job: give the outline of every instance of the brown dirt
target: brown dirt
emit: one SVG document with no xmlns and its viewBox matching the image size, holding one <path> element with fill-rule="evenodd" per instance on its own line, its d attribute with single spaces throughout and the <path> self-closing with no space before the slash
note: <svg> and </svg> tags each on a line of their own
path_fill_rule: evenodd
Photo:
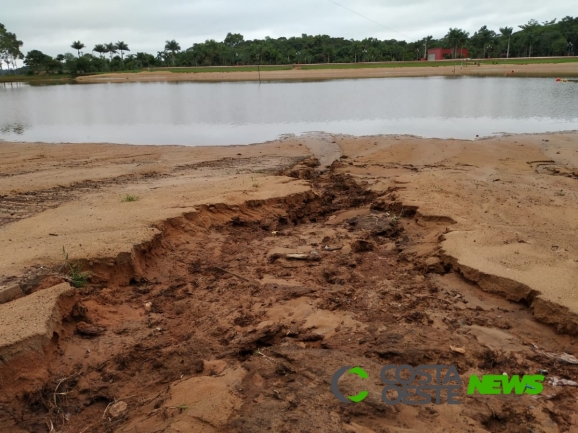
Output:
<svg viewBox="0 0 578 433">
<path fill-rule="evenodd" d="M 44 191 L 28 200 L 40 206 L 48 188 L 70 188 L 53 209 L 28 213 L 0 228 L 0 235 L 13 240 L 0 248 L 16 257 L 8 281 L 19 281 L 23 292 L 37 294 L 62 280 L 58 245 L 74 236 L 88 247 L 76 255 L 93 275 L 74 306 L 57 304 L 58 311 L 67 311 L 55 337 L 39 353 L 30 351 L 0 364 L 0 432 L 58 432 L 219 432 L 302 431 L 371 433 L 436 431 L 545 432 L 577 431 L 577 388 L 547 385 L 540 396 L 467 396 L 461 391 L 462 405 L 388 406 L 380 400 L 379 370 L 384 364 L 455 364 L 466 384 L 470 374 L 536 374 L 540 368 L 561 379 L 578 380 L 578 366 L 563 360 L 562 353 L 577 355 L 573 293 L 576 248 L 576 134 L 517 136 L 470 142 L 455 140 L 422 140 L 409 137 L 317 137 L 314 144 L 295 139 L 265 145 L 211 150 L 203 149 L 108 146 L 110 162 L 84 162 L 87 174 L 65 166 L 71 158 L 61 153 L 84 147 L 9 145 L 0 150 L 20 153 L 12 165 L 14 175 L 0 180 L 10 197 L 30 191 Z M 344 378 L 341 389 L 354 392 L 364 385 L 371 395 L 361 404 L 343 405 L 330 393 L 331 374 L 344 365 L 361 365 L 370 375 L 370 382 Z M 147 172 L 156 171 L 154 179 L 130 178 L 131 190 L 143 195 L 139 202 L 119 204 L 127 185 L 110 180 L 131 172 L 142 177 L 139 165 L 118 166 L 121 154 L 155 153 L 144 157 Z M 34 243 L 46 242 L 45 270 L 19 274 L 36 257 L 27 252 Z M 90 210 L 109 214 L 109 225 L 94 225 L 83 210 L 99 196 L 107 206 Z M 111 252 L 98 255 L 94 235 L 107 244 L 130 227 L 143 233 L 121 240 Z M 60 226 L 57 237 L 30 231 L 33 226 L 50 233 L 56 215 L 75 215 L 77 220 Z M 22 158 L 39 152 L 50 160 L 36 175 Z M 240 179 L 253 180 L 255 163 L 266 166 L 257 188 L 239 186 Z M 95 192 L 70 187 L 97 174 L 101 183 Z M 308 145 L 323 161 L 306 159 Z M 542 283 L 542 274 L 550 275 L 550 286 Z M 306 260 L 288 259 L 286 254 L 297 254 Z M 20 188 L 6 188 L 5 180 Z"/>
<path fill-rule="evenodd" d="M 344 69 L 316 69 L 310 70 L 299 68 L 277 71 L 261 71 L 261 81 L 288 80 L 320 80 L 354 78 L 410 77 L 423 76 L 453 76 L 458 75 L 481 76 L 505 76 L 513 71 L 513 76 L 559 77 L 578 77 L 578 63 L 512 65 L 488 65 L 460 67 L 458 62 L 456 68 L 452 65 L 432 67 L 403 67 Z M 191 73 L 175 73 L 159 71 L 155 72 L 127 73 L 115 73 L 90 76 L 78 77 L 77 81 L 87 83 L 110 82 L 145 82 L 186 81 L 258 81 L 259 77 L 257 72 L 213 72 Z"/>
</svg>

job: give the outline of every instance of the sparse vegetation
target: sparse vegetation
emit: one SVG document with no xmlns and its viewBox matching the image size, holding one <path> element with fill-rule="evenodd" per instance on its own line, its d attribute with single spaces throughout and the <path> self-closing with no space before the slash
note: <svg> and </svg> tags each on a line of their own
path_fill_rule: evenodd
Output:
<svg viewBox="0 0 578 433">
<path fill-rule="evenodd" d="M 556 192 L 555 195 L 558 196 L 565 196 L 565 194 L 566 194 L 564 190 L 560 190 Z"/>
<path fill-rule="evenodd" d="M 395 215 L 395 213 L 391 216 L 390 220 L 392 225 L 396 225 L 398 224 L 400 219 L 402 218 L 404 209 L 403 210 L 403 206 L 399 214 L 400 215 Z"/>
<path fill-rule="evenodd" d="M 73 287 L 78 288 L 84 287 L 90 277 L 90 272 L 84 272 L 81 264 L 70 262 L 68 253 L 63 245 L 62 253 L 64 257 L 65 265 L 68 275 L 68 280 Z"/>
<path fill-rule="evenodd" d="M 122 200 L 122 202 L 134 202 L 138 200 L 139 198 L 138 196 L 127 194 Z"/>
<path fill-rule="evenodd" d="M 273 364 L 276 362 L 273 360 L 268 356 L 263 353 L 259 347 L 255 352 L 254 350 L 254 355 L 259 355 L 263 357 L 268 362 L 272 364 Z"/>
</svg>

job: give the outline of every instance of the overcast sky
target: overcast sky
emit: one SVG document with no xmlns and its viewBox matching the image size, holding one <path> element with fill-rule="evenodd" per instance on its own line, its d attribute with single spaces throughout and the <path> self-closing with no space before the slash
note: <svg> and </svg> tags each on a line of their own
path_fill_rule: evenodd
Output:
<svg viewBox="0 0 578 433">
<path fill-rule="evenodd" d="M 176 39 L 183 49 L 207 39 L 222 41 L 228 32 L 241 33 L 247 39 L 314 34 L 327 34 L 332 36 L 361 39 L 367 37 L 413 41 L 429 35 L 439 38 L 445 35 L 449 27 L 458 27 L 473 33 L 483 25 L 495 30 L 506 25 L 515 28 L 533 18 L 543 21 L 575 14 L 578 10 L 578 0 L 547 1 L 537 0 L 335 0 L 340 4 L 382 24 L 385 28 L 340 7 L 328 0 L 56 0 L 0 0 L 0 21 L 24 43 L 23 52 L 38 49 L 50 55 L 74 51 L 69 47 L 73 40 L 81 40 L 90 49 L 98 43 L 125 41 L 133 52 L 142 51 L 154 53 L 163 49 L 166 40 Z"/>
</svg>

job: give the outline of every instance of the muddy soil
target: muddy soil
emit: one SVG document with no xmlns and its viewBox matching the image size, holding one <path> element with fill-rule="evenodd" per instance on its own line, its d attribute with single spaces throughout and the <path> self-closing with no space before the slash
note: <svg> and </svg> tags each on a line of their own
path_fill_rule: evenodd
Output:
<svg viewBox="0 0 578 433">
<path fill-rule="evenodd" d="M 578 367 L 559 355 L 577 350 L 573 336 L 556 334 L 553 329 L 535 321 L 527 307 L 484 292 L 445 267 L 438 257 L 440 240 L 452 224 L 446 219 L 423 220 L 416 216 L 416 209 L 402 206 L 393 188 L 378 196 L 346 175 L 335 175 L 330 172 L 312 179 L 313 190 L 279 199 L 249 201 L 240 206 L 211 205 L 159 225 L 160 234 L 152 242 L 136 247 L 132 257 L 108 263 L 85 263 L 92 273 L 91 283 L 79 291 L 81 300 L 42 357 L 3 365 L 0 400 L 0 431 L 29 432 L 403 432 L 554 432 L 575 430 L 578 388 L 546 384 L 542 395 L 466 395 L 466 385 L 460 393 L 461 405 L 448 405 L 444 395 L 439 406 L 386 405 L 381 399 L 380 368 L 387 364 L 443 364 L 456 366 L 465 384 L 470 374 L 534 374 L 547 369 L 549 378 L 578 380 Z M 341 366 L 362 366 L 369 374 L 369 380 L 344 378 L 340 389 L 351 394 L 367 388 L 370 397 L 358 404 L 341 404 L 331 392 L 331 377 Z"/>
</svg>

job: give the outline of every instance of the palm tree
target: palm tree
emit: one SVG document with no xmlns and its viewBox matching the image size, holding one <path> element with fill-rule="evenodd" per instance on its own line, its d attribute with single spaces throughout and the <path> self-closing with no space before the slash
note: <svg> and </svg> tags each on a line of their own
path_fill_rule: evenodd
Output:
<svg viewBox="0 0 578 433">
<path fill-rule="evenodd" d="M 103 58 L 103 54 L 107 52 L 107 48 L 102 44 L 96 44 L 92 51 L 98 53 L 101 59 Z"/>
<path fill-rule="evenodd" d="M 450 28 L 448 33 L 445 37 L 446 42 L 452 47 L 453 51 L 453 58 L 455 59 L 457 56 L 457 48 L 460 47 L 460 51 L 463 58 L 463 46 L 467 41 L 469 37 L 469 32 L 460 29 L 454 28 Z"/>
<path fill-rule="evenodd" d="M 175 61 L 175 53 L 181 50 L 180 46 L 176 40 L 172 40 L 170 41 L 166 41 L 165 48 L 166 51 L 170 51 L 172 54 L 172 63 L 174 67 Z"/>
<path fill-rule="evenodd" d="M 461 32 L 459 29 L 455 28 L 450 28 L 448 33 L 446 34 L 445 38 L 448 44 L 450 44 L 451 48 L 453 49 L 453 53 L 452 57 L 455 58 L 456 56 L 456 52 L 458 44 L 459 45 L 461 37 Z"/>
<path fill-rule="evenodd" d="M 540 29 L 541 25 L 536 20 L 533 19 L 528 22 L 528 24 L 518 26 L 523 29 L 522 36 L 522 41 L 528 48 L 528 57 L 532 57 L 532 49 L 533 45 L 537 42 L 538 37 L 538 33 Z"/>
<path fill-rule="evenodd" d="M 535 34 L 528 32 L 523 32 L 522 38 L 522 42 L 528 47 L 528 50 L 527 57 L 532 57 L 532 50 L 533 46 L 537 41 L 537 37 Z"/>
<path fill-rule="evenodd" d="M 362 49 L 361 44 L 359 41 L 354 41 L 356 40 L 351 39 L 353 51 L 354 53 L 354 63 L 357 63 L 357 54 L 360 53 L 361 49 Z M 299 55 L 301 54 L 299 50 L 298 56 Z"/>
<path fill-rule="evenodd" d="M 502 28 L 499 28 L 499 29 L 501 33 L 504 37 L 508 37 L 507 54 L 507 58 L 509 58 L 510 44 L 511 37 L 513 32 L 513 28 L 511 27 L 506 27 Z"/>
<path fill-rule="evenodd" d="M 162 64 L 161 65 L 166 62 L 168 55 L 167 51 L 158 51 L 157 54 L 156 58 L 158 62 Z"/>
<path fill-rule="evenodd" d="M 104 44 L 107 51 L 109 54 L 110 60 L 112 61 L 113 54 L 115 54 L 117 53 L 115 44 L 111 42 L 111 43 Z"/>
<path fill-rule="evenodd" d="M 123 60 L 123 52 L 126 51 L 130 51 L 130 50 L 127 44 L 123 41 L 120 41 L 115 44 L 115 48 L 121 53 L 121 60 Z"/>
<path fill-rule="evenodd" d="M 429 42 L 433 39 L 433 36 L 429 35 L 424 38 L 424 57 L 427 61 L 427 46 Z"/>
<path fill-rule="evenodd" d="M 74 41 L 71 46 L 71 48 L 76 49 L 78 53 L 78 57 L 80 57 L 80 50 L 84 48 L 85 46 L 82 42 L 78 41 Z"/>
<path fill-rule="evenodd" d="M 458 41 L 460 48 L 460 57 L 464 58 L 463 57 L 463 47 L 467 41 L 469 37 L 469 32 L 463 31 L 465 30 L 460 30 L 459 33 Z"/>
</svg>

